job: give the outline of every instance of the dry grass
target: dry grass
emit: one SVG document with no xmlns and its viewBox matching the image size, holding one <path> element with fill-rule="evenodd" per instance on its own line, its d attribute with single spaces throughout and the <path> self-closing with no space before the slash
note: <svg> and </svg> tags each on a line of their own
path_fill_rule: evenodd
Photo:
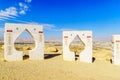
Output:
<svg viewBox="0 0 120 80">
<path fill-rule="evenodd" d="M 0 80 L 120 80 L 120 65 L 114 65 L 110 63 L 111 55 L 111 47 L 107 46 L 107 47 L 105 46 L 93 47 L 93 57 L 95 57 L 95 59 L 94 63 L 88 63 L 80 62 L 79 60 L 75 61 L 63 61 L 62 56 L 62 47 L 60 46 L 49 45 L 45 45 L 45 54 L 46 54 L 50 56 L 44 59 L 46 60 L 29 60 L 29 59 L 21 61 L 5 62 L 4 63 L 3 56 L 3 49 L 0 49 Z M 58 49 L 58 52 L 52 52 L 46 51 L 46 47 L 47 49 L 49 47 L 54 47 Z M 28 48 L 23 49 L 21 50 L 28 51 L 29 46 Z M 28 53 L 27 54 L 28 56 Z M 58 54 L 60 55 L 57 55 Z"/>
</svg>

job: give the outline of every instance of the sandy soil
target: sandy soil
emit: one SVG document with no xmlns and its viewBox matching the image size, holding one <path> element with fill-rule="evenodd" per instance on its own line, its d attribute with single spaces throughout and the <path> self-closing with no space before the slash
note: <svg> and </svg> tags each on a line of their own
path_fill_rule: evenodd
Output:
<svg viewBox="0 0 120 80">
<path fill-rule="evenodd" d="M 0 48 L 0 80 L 120 80 L 120 65 L 115 65 L 111 64 L 110 60 L 111 58 L 111 47 L 103 47 L 98 46 L 93 48 L 93 56 L 95 59 L 96 60 L 92 63 L 87 63 L 78 61 L 80 60 L 72 61 L 63 61 L 62 56 L 62 50 L 61 52 L 62 47 L 60 46 L 53 46 L 52 44 L 52 48 L 53 47 L 57 48 L 59 50 L 57 52 L 53 52 L 45 51 L 46 52 L 45 56 L 45 60 L 32 60 L 26 59 L 22 61 L 18 61 L 8 62 L 4 61 L 3 54 L 4 53 L 2 48 Z M 46 47 L 45 45 L 45 49 L 49 47 L 51 47 L 47 45 Z"/>
</svg>

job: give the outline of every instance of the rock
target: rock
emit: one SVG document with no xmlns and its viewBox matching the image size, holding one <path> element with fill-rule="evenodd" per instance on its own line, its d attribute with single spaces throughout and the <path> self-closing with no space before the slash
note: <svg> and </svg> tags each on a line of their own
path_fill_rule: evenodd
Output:
<svg viewBox="0 0 120 80">
<path fill-rule="evenodd" d="M 23 49 L 23 51 L 28 49 L 30 47 L 27 46 L 25 46 L 21 49 Z"/>
<path fill-rule="evenodd" d="M 21 51 L 23 50 L 19 47 L 15 47 L 16 50 Z"/>
<path fill-rule="evenodd" d="M 58 52 L 58 49 L 54 47 L 49 47 L 48 46 L 47 51 L 54 52 Z"/>
<path fill-rule="evenodd" d="M 32 48 L 30 47 L 28 47 L 27 50 L 32 50 Z"/>
</svg>

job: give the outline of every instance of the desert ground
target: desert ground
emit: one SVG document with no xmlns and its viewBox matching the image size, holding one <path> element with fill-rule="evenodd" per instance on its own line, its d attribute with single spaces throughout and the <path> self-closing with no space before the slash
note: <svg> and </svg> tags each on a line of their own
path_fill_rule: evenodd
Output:
<svg viewBox="0 0 120 80">
<path fill-rule="evenodd" d="M 13 61 L 11 62 L 5 61 L 3 56 L 4 54 L 4 46 L 2 43 L 0 46 L 0 80 L 120 80 L 120 65 L 116 65 L 112 64 L 111 57 L 112 59 L 112 46 L 111 42 L 93 42 L 93 55 L 94 59 L 95 59 L 93 63 L 87 63 L 79 61 L 78 56 L 77 56 L 79 52 L 83 50 L 84 48 L 77 46 L 71 46 L 70 49 L 72 51 L 76 51 L 76 61 L 64 61 L 62 57 L 62 46 L 60 42 L 46 42 L 45 47 L 45 59 L 43 60 L 29 60 L 29 51 L 27 50 L 33 49 L 35 45 L 33 44 L 16 44 L 15 47 L 18 50 L 22 50 L 23 52 L 24 60 L 22 61 Z"/>
</svg>

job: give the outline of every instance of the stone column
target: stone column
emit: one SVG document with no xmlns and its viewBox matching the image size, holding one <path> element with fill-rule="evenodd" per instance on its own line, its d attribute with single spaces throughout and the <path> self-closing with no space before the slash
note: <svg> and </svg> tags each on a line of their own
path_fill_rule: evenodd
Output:
<svg viewBox="0 0 120 80">
<path fill-rule="evenodd" d="M 120 64 L 120 35 L 113 35 L 112 38 L 113 47 L 112 54 L 112 60 L 113 64 L 117 64 L 116 65 Z"/>
</svg>

